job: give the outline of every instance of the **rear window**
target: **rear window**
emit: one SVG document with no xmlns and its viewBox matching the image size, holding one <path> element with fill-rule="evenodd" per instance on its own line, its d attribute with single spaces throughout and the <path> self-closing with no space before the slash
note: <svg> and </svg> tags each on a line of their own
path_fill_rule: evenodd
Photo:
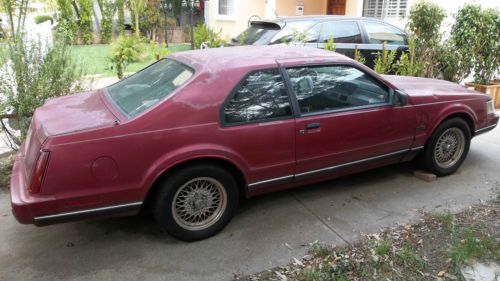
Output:
<svg viewBox="0 0 500 281">
<path fill-rule="evenodd" d="M 279 25 L 275 24 L 253 24 L 237 37 L 233 39 L 233 43 L 236 43 L 242 45 L 264 45 L 268 43 L 281 29 Z"/>
<path fill-rule="evenodd" d="M 113 101 L 116 106 L 126 115 L 130 117 L 134 117 L 157 104 L 168 96 L 192 77 L 194 71 L 189 67 L 176 61 L 169 59 L 163 59 L 137 73 L 106 88 L 105 89 L 108 98 Z"/>
</svg>

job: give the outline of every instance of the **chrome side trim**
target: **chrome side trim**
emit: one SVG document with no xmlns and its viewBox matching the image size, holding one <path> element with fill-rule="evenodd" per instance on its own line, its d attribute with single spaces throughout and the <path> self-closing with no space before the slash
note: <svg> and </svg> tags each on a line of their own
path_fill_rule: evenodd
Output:
<svg viewBox="0 0 500 281">
<path fill-rule="evenodd" d="M 253 183 L 249 184 L 248 183 L 248 187 L 250 187 L 265 184 L 277 181 L 279 181 L 293 178 L 295 176 L 293 175 L 290 175 L 286 176 L 270 179 Z"/>
<path fill-rule="evenodd" d="M 478 134 L 484 133 L 493 129 L 498 125 L 496 124 L 492 124 L 494 125 L 487 126 L 479 129 L 475 131 L 476 136 Z"/>
<path fill-rule="evenodd" d="M 341 164 L 316 170 L 295 174 L 295 177 L 305 176 L 308 175 L 336 169 L 341 168 L 348 166 L 359 164 L 366 162 L 380 159 L 405 153 L 409 151 L 409 149 L 403 149 L 405 150 L 401 150 L 377 156 L 367 158 Z"/>
<path fill-rule="evenodd" d="M 375 160 L 406 153 L 411 151 L 415 151 L 419 150 L 423 148 L 423 146 L 414 148 L 401 150 L 394 152 L 376 156 L 358 160 L 337 165 L 320 169 L 310 171 L 297 174 L 280 177 L 252 183 L 247 185 L 250 189 L 260 185 L 288 179 L 304 176 L 317 173 L 328 171 L 345 167 Z"/>
<path fill-rule="evenodd" d="M 412 151 L 418 151 L 423 149 L 425 147 L 423 146 L 418 146 L 420 147 L 416 147 L 409 149 Z"/>
<path fill-rule="evenodd" d="M 144 202 L 135 202 L 131 203 L 110 206 L 98 208 L 83 210 L 70 212 L 34 217 L 35 224 L 61 220 L 68 219 L 81 216 L 97 214 L 103 212 L 114 211 L 127 210 L 133 208 L 140 207 Z"/>
</svg>

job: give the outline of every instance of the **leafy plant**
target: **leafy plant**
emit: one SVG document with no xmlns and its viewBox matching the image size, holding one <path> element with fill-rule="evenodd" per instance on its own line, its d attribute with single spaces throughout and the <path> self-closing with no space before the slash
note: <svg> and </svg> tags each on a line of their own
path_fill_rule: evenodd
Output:
<svg viewBox="0 0 500 281">
<path fill-rule="evenodd" d="M 412 6 L 409 16 L 409 31 L 414 37 L 415 43 L 413 60 L 416 60 L 415 65 L 423 66 L 422 74 L 417 71 L 417 74 L 421 74 L 426 77 L 434 77 L 439 73 L 435 68 L 435 64 L 438 54 L 437 50 L 441 40 L 440 27 L 446 15 L 445 11 L 437 4 L 422 1 Z"/>
<path fill-rule="evenodd" d="M 25 137 L 29 124 L 29 119 L 33 114 L 36 108 L 42 105 L 47 99 L 69 94 L 70 92 L 81 90 L 83 86 L 82 78 L 84 73 L 83 67 L 73 61 L 70 52 L 65 44 L 57 43 L 53 45 L 43 44 L 39 41 L 34 41 L 26 43 L 21 40 L 17 40 L 9 43 L 9 57 L 12 68 L 11 71 L 2 72 L 0 75 L 0 92 L 4 94 L 6 99 L 1 102 L 1 108 L 5 111 L 2 113 L 14 115 L 11 120 L 17 124 L 16 129 L 20 130 L 20 138 L 10 131 L 4 126 L 3 130 L 8 132 L 7 135 L 14 146 L 18 146 Z"/>
<path fill-rule="evenodd" d="M 336 44 L 334 43 L 334 39 L 335 38 L 331 37 L 330 38 L 327 42 L 326 44 L 325 42 L 324 48 L 325 50 L 335 52 L 336 48 Z"/>
<path fill-rule="evenodd" d="M 113 27 L 113 17 L 116 11 L 116 7 L 114 3 L 110 0 L 99 0 L 98 2 L 100 7 L 101 7 L 102 16 L 101 23 L 101 31 L 100 35 L 101 39 L 101 43 L 109 43 L 111 39 L 112 35 Z"/>
<path fill-rule="evenodd" d="M 204 24 L 199 24 L 201 25 L 197 25 L 194 29 L 194 36 L 195 48 L 200 48 L 202 43 L 204 43 L 208 44 L 210 48 L 215 48 L 226 45 L 227 43 L 221 36 L 222 30 L 218 31 L 220 32 L 215 32 Z"/>
<path fill-rule="evenodd" d="M 394 70 L 397 75 L 410 76 L 421 76 L 424 69 L 424 65 L 421 61 L 417 59 L 416 54 L 416 45 L 415 40 L 412 36 L 408 40 L 408 52 L 402 52 L 400 57 L 397 62 L 393 66 Z"/>
<path fill-rule="evenodd" d="M 360 63 L 364 64 L 366 63 L 366 59 L 358 49 L 356 44 L 355 46 L 354 56 L 354 60 L 358 61 Z"/>
<path fill-rule="evenodd" d="M 91 44 L 93 41 L 92 23 L 93 9 L 93 0 L 78 0 L 79 12 L 78 26 L 81 33 L 81 37 L 84 44 Z"/>
<path fill-rule="evenodd" d="M 378 52 L 374 61 L 374 69 L 377 73 L 382 74 L 386 74 L 390 73 L 393 69 L 393 65 L 397 51 L 398 50 L 387 50 L 386 42 L 383 43 L 383 48 L 382 53 Z"/>
<path fill-rule="evenodd" d="M 463 57 L 460 52 L 454 45 L 450 39 L 442 44 L 439 48 L 439 54 L 437 63 L 442 79 L 443 79 L 457 83 L 461 82 L 464 79 L 469 75 L 472 68 L 472 60 L 467 58 Z"/>
<path fill-rule="evenodd" d="M 118 79 L 123 79 L 124 72 L 127 64 L 139 60 L 140 56 L 143 51 L 143 47 L 138 38 L 134 36 L 130 36 L 120 35 L 115 42 L 112 47 L 112 53 L 111 60 L 116 71 Z"/>
<path fill-rule="evenodd" d="M 35 16 L 34 20 L 36 24 L 40 24 L 42 23 L 50 20 L 50 21 L 52 25 L 53 19 L 50 15 L 38 15 L 36 16 Z"/>
<path fill-rule="evenodd" d="M 473 4 L 467 4 L 457 11 L 456 21 L 451 30 L 451 44 L 456 48 L 461 59 L 465 61 L 462 70 L 468 74 L 466 66 L 470 66 L 474 71 L 474 79 L 475 83 L 486 84 L 492 80 L 500 65 L 500 42 L 498 38 L 500 27 L 500 11 L 496 9 L 482 9 L 479 5 Z"/>
</svg>

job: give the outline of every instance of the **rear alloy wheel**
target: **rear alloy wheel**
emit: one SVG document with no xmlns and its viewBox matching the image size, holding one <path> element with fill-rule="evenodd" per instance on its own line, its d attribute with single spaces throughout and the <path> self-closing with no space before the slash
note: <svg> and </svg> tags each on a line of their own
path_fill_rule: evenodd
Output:
<svg viewBox="0 0 500 281">
<path fill-rule="evenodd" d="M 211 236 L 222 230 L 232 217 L 238 203 L 239 194 L 236 181 L 232 175 L 221 167 L 209 165 L 197 165 L 176 171 L 164 181 L 156 199 L 154 210 L 154 214 L 158 223 L 166 232 L 179 239 L 187 241 L 191 241 L 203 239 Z"/>
<path fill-rule="evenodd" d="M 452 118 L 444 122 L 438 127 L 429 140 L 424 151 L 424 165 L 427 170 L 439 176 L 445 176 L 454 173 L 461 165 L 465 159 L 469 150 L 471 135 L 469 126 L 462 118 Z"/>
</svg>

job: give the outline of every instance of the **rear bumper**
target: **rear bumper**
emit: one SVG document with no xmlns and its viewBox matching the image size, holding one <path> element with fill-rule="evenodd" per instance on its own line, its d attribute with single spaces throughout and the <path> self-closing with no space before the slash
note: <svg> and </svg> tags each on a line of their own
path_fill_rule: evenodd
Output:
<svg viewBox="0 0 500 281">
<path fill-rule="evenodd" d="M 98 218 L 126 215 L 135 215 L 140 209 L 143 202 L 137 202 L 107 206 L 103 206 L 95 208 L 65 212 L 60 212 L 59 205 L 61 202 L 54 197 L 50 196 L 31 196 L 27 191 L 24 163 L 24 158 L 19 152 L 16 156 L 14 165 L 11 176 L 10 191 L 11 189 L 11 200 L 12 212 L 17 221 L 23 224 L 34 224 L 40 226 L 71 221 Z"/>
<path fill-rule="evenodd" d="M 10 188 L 12 212 L 17 221 L 24 224 L 33 224 L 34 214 L 37 210 L 45 208 L 53 202 L 53 198 L 41 197 L 42 198 L 33 197 L 28 194 L 27 189 L 24 165 L 24 158 L 19 152 L 16 156 L 11 176 Z"/>
</svg>

